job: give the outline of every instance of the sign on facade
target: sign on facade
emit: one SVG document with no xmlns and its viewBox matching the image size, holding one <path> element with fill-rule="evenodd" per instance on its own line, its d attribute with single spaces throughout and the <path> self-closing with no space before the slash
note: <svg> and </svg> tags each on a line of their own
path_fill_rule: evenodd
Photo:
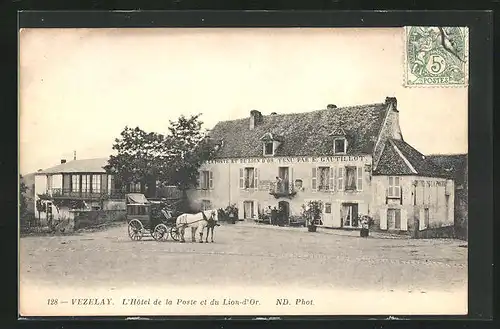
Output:
<svg viewBox="0 0 500 329">
<path fill-rule="evenodd" d="M 312 163 L 323 162 L 327 163 L 334 162 L 354 162 L 358 161 L 362 162 L 366 161 L 364 156 L 325 156 L 323 157 L 287 157 L 253 158 L 242 158 L 222 159 L 218 159 L 212 160 L 205 162 L 208 164 L 242 164 L 265 163 L 274 163 L 278 164 L 297 163 Z"/>
</svg>

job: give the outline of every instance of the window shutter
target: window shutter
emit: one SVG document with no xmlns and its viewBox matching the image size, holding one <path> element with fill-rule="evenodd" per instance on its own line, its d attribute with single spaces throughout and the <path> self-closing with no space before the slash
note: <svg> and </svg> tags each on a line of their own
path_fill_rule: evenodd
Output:
<svg viewBox="0 0 500 329">
<path fill-rule="evenodd" d="M 402 208 L 401 211 L 401 219 L 400 217 L 401 223 L 401 229 L 402 231 L 406 231 L 408 230 L 407 219 L 407 213 L 406 209 Z"/>
<path fill-rule="evenodd" d="M 419 230 L 424 230 L 426 228 L 425 225 L 425 214 L 424 209 L 420 209 L 419 212 Z"/>
<path fill-rule="evenodd" d="M 244 204 L 242 200 L 240 203 L 239 201 L 238 214 L 238 219 L 244 219 Z"/>
<path fill-rule="evenodd" d="M 381 209 L 380 210 L 380 229 L 383 230 L 387 230 L 387 209 L 383 209 L 385 208 Z"/>
<path fill-rule="evenodd" d="M 344 190 L 345 178 L 344 180 L 345 168 L 343 167 L 339 167 L 338 170 L 338 185 L 337 190 L 341 191 Z"/>
<path fill-rule="evenodd" d="M 254 211 L 253 212 L 253 219 L 258 219 L 259 217 L 259 204 L 257 200 L 253 200 Z"/>
<path fill-rule="evenodd" d="M 204 178 L 203 171 L 199 171 L 199 173 L 198 188 L 200 189 L 204 187 Z"/>
<path fill-rule="evenodd" d="M 213 171 L 209 171 L 209 189 L 213 189 Z"/>
<path fill-rule="evenodd" d="M 329 169 L 330 173 L 330 180 L 329 185 L 330 191 L 334 191 L 335 189 L 335 169 L 336 168 L 332 167 Z"/>
<path fill-rule="evenodd" d="M 239 175 L 239 185 L 240 189 L 244 189 L 244 169 L 242 168 L 240 168 Z"/>
<path fill-rule="evenodd" d="M 259 182 L 258 173 L 258 169 L 256 168 L 254 168 L 254 189 L 257 190 L 258 190 L 258 180 Z"/>
<path fill-rule="evenodd" d="M 293 167 L 289 167 L 289 179 L 288 183 L 289 193 L 292 193 L 294 190 L 294 182 Z"/>
<path fill-rule="evenodd" d="M 363 189 L 363 167 L 361 166 L 362 167 L 357 167 L 357 189 L 358 191 L 362 191 Z"/>
<path fill-rule="evenodd" d="M 318 168 L 314 167 L 312 169 L 312 178 L 311 187 L 313 192 L 317 191 L 317 169 Z"/>
</svg>

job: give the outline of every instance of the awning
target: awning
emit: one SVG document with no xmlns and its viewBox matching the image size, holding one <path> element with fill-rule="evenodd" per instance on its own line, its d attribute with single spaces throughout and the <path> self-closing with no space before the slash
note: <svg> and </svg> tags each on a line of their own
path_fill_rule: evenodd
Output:
<svg viewBox="0 0 500 329">
<path fill-rule="evenodd" d="M 149 202 L 145 196 L 144 194 L 138 193 L 132 193 L 126 195 L 126 203 L 129 204 L 148 204 Z"/>
</svg>

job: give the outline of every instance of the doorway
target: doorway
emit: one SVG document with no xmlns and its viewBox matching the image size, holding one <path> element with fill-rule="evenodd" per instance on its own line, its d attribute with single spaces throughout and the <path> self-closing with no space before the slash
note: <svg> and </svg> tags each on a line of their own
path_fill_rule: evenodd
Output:
<svg viewBox="0 0 500 329">
<path fill-rule="evenodd" d="M 358 204 L 356 203 L 343 203 L 342 206 L 341 210 L 342 226 L 345 227 L 351 228 L 358 227 Z"/>
<path fill-rule="evenodd" d="M 282 225 L 286 223 L 287 224 L 289 224 L 290 207 L 288 202 L 286 201 L 280 201 L 278 204 L 279 213 L 278 222 Z"/>
<path fill-rule="evenodd" d="M 288 191 L 289 187 L 289 168 L 287 167 L 279 167 L 279 171 L 278 176 L 281 180 L 281 186 L 278 186 L 279 192 L 283 193 L 284 192 Z"/>
<path fill-rule="evenodd" d="M 244 214 L 244 219 L 253 219 L 254 217 L 254 202 L 252 201 L 244 201 L 243 206 Z"/>
</svg>

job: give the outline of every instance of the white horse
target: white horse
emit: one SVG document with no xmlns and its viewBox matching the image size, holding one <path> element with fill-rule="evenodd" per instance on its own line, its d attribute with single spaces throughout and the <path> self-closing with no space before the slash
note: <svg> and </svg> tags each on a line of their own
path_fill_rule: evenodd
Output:
<svg viewBox="0 0 500 329">
<path fill-rule="evenodd" d="M 185 242 L 184 236 L 185 234 L 185 230 L 187 227 L 191 227 L 192 238 L 192 242 L 196 242 L 195 233 L 199 230 L 200 239 L 199 243 L 203 243 L 203 234 L 204 228 L 208 226 L 212 222 L 216 221 L 217 216 L 215 210 L 206 210 L 200 213 L 192 214 L 183 214 L 177 217 L 176 221 L 176 225 L 179 229 L 181 238 L 180 242 Z M 213 241 L 213 232 L 212 234 L 212 243 Z M 208 238 L 208 231 L 207 233 L 207 240 Z"/>
</svg>

